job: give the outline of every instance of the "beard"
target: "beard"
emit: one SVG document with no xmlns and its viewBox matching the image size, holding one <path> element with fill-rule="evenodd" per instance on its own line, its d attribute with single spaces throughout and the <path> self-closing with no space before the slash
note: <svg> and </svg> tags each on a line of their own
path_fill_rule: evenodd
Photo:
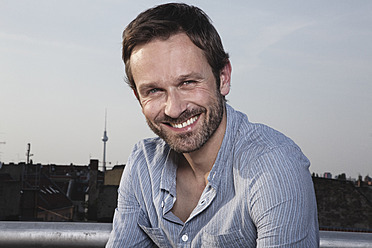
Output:
<svg viewBox="0 0 372 248">
<path fill-rule="evenodd" d="M 203 107 L 199 107 L 189 110 L 184 111 L 178 118 L 172 118 L 168 116 L 165 116 L 160 119 L 154 121 L 157 123 L 181 123 L 185 121 L 194 116 L 202 114 L 206 114 L 206 119 L 205 117 L 202 123 L 198 123 L 199 127 L 198 129 L 186 133 L 178 134 L 171 132 L 173 131 L 165 130 L 160 126 L 162 125 L 157 125 L 153 122 L 146 118 L 148 125 L 152 131 L 166 142 L 170 147 L 170 148 L 179 153 L 189 153 L 197 150 L 201 148 L 213 135 L 219 126 L 223 118 L 224 110 L 224 100 L 222 95 L 217 90 L 217 98 L 209 107 L 209 109 Z"/>
</svg>

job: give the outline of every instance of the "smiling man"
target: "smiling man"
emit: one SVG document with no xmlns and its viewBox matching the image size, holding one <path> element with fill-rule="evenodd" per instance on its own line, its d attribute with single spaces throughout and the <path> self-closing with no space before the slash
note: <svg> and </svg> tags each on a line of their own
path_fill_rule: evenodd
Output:
<svg viewBox="0 0 372 248">
<path fill-rule="evenodd" d="M 225 96 L 230 92 L 231 68 L 228 55 L 224 50 L 219 36 L 206 14 L 198 8 L 182 4 L 164 4 L 148 10 L 142 13 L 126 27 L 123 36 L 123 55 L 128 81 L 136 96 L 149 126 L 159 137 L 140 141 L 135 147 L 125 168 L 118 192 L 118 205 L 115 213 L 112 232 L 106 247 L 318 247 L 319 241 L 316 204 L 312 181 L 308 170 L 309 162 L 295 143 L 282 134 L 264 125 L 250 123 L 245 114 L 238 112 L 226 103 Z"/>
</svg>

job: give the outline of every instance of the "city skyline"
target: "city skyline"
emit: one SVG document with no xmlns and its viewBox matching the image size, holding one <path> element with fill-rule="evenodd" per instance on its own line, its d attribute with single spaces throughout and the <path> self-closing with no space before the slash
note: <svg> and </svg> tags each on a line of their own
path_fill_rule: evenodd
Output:
<svg viewBox="0 0 372 248">
<path fill-rule="evenodd" d="M 210 16 L 221 37 L 232 64 L 232 89 L 226 100 L 235 108 L 247 114 L 250 121 L 264 123 L 282 132 L 295 141 L 311 161 L 310 172 L 320 173 L 331 172 L 334 176 L 343 173 L 354 178 L 372 174 L 372 87 L 371 81 L 372 49 L 372 1 L 313 1 L 309 2 L 287 1 L 248 1 L 220 2 L 208 1 L 184 1 L 200 7 Z M 36 2 L 1 0 L 0 8 L 0 143 L 0 161 L 5 163 L 26 161 L 27 144 L 30 143 L 34 163 L 51 164 L 88 164 L 91 158 L 102 160 L 102 136 L 105 126 L 104 114 L 107 108 L 107 132 L 110 138 L 107 142 L 106 160 L 110 169 L 115 164 L 125 164 L 135 143 L 144 138 L 155 136 L 147 126 L 139 105 L 131 90 L 125 83 L 124 67 L 121 58 L 121 35 L 126 25 L 143 10 L 166 1 L 139 0 L 135 2 L 114 0 L 103 2 L 79 1 L 75 2 L 43 1 Z"/>
</svg>

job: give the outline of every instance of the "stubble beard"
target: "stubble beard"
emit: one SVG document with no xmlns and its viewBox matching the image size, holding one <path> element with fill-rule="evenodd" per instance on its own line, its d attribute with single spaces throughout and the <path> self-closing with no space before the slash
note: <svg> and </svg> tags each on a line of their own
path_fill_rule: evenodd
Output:
<svg viewBox="0 0 372 248">
<path fill-rule="evenodd" d="M 198 123 L 198 125 L 202 127 L 197 130 L 181 134 L 175 134 L 170 131 L 163 130 L 160 125 L 156 125 L 151 121 L 147 118 L 146 120 L 151 130 L 168 144 L 170 148 L 179 153 L 189 153 L 197 150 L 201 148 L 213 135 L 219 126 L 223 118 L 224 110 L 224 100 L 222 96 L 218 90 L 217 92 L 217 100 L 211 105 L 209 109 L 209 113 L 203 121 L 203 123 Z M 180 123 L 184 121 L 197 114 L 203 114 L 207 113 L 207 109 L 203 107 L 199 107 L 195 109 L 188 110 L 181 114 L 181 116 L 176 119 L 165 116 L 160 122 L 167 122 Z M 160 123 L 159 120 L 156 122 Z"/>
</svg>

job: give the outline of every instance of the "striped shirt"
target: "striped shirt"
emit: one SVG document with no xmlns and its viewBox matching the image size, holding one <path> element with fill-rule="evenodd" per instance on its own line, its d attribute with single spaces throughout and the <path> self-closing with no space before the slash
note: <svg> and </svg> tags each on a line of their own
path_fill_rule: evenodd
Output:
<svg viewBox="0 0 372 248">
<path fill-rule="evenodd" d="M 308 247 L 319 247 L 319 239 L 316 202 L 312 180 L 308 168 L 310 163 L 295 143 L 284 135 L 264 125 L 250 123 L 246 116 L 227 105 L 227 126 L 224 138 L 215 163 L 208 177 L 208 183 L 203 192 L 197 205 L 185 223 L 172 213 L 171 209 L 176 200 L 176 178 L 177 162 L 180 155 L 175 152 L 160 138 L 145 139 L 136 145 L 125 168 L 118 191 L 118 203 L 113 222 L 113 229 L 106 247 Z"/>
</svg>

